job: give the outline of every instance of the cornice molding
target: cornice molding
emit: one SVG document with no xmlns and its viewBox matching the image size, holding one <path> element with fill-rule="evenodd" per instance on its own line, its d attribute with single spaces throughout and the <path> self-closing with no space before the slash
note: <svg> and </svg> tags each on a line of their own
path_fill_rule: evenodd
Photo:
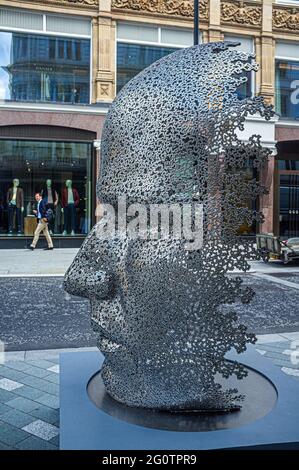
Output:
<svg viewBox="0 0 299 470">
<path fill-rule="evenodd" d="M 262 5 L 254 2 L 238 1 L 225 1 L 221 3 L 221 23 L 227 23 L 240 25 L 248 25 L 258 27 L 262 26 Z"/>
<path fill-rule="evenodd" d="M 299 8 L 281 8 L 283 7 L 278 8 L 276 7 L 273 11 L 273 29 L 289 31 L 294 31 L 295 32 L 299 31 Z"/>
<path fill-rule="evenodd" d="M 149 13 L 163 15 L 178 16 L 192 18 L 194 10 L 193 7 L 194 3 L 193 0 L 112 0 L 112 9 L 116 11 L 119 10 L 126 10 L 141 13 Z M 208 9 L 209 5 L 209 0 L 200 0 L 200 18 L 207 20 L 209 13 Z"/>
</svg>

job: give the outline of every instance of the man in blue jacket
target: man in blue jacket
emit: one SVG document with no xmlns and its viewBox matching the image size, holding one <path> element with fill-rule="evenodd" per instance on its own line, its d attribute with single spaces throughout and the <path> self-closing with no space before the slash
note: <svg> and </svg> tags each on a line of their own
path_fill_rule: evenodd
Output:
<svg viewBox="0 0 299 470">
<path fill-rule="evenodd" d="M 34 234 L 34 238 L 29 248 L 30 250 L 34 250 L 39 239 L 40 234 L 43 233 L 47 240 L 48 246 L 45 250 L 53 250 L 53 243 L 50 235 L 48 230 L 47 207 L 45 200 L 43 200 L 40 193 L 35 193 L 35 199 L 37 203 L 37 209 L 32 211 L 36 216 L 38 220 L 38 224 Z"/>
</svg>

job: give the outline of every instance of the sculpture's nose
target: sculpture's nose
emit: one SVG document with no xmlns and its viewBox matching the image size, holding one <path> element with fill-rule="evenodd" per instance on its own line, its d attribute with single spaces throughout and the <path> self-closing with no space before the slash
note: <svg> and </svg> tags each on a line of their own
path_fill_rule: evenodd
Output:
<svg viewBox="0 0 299 470">
<path fill-rule="evenodd" d="M 93 271 L 87 268 L 79 267 L 75 261 L 70 267 L 65 276 L 64 281 L 64 289 L 70 294 L 89 298 L 90 299 L 104 299 L 111 295 L 113 289 L 111 276 L 104 271 Z"/>
<path fill-rule="evenodd" d="M 111 269 L 111 255 L 107 256 L 107 251 L 105 246 L 97 237 L 97 224 L 89 234 L 65 275 L 63 285 L 64 289 L 70 294 L 89 298 L 90 299 L 103 299 L 114 296 L 114 292 Z"/>
</svg>

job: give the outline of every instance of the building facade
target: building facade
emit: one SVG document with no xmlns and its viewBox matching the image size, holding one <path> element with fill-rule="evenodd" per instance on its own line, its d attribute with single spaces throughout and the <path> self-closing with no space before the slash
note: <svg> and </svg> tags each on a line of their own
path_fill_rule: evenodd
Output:
<svg viewBox="0 0 299 470">
<path fill-rule="evenodd" d="M 32 213 L 35 191 L 42 191 L 53 205 L 56 219 L 51 228 L 58 246 L 72 246 L 80 243 L 96 220 L 95 182 L 99 166 L 99 152 L 102 128 L 109 105 L 123 85 L 141 70 L 159 58 L 178 49 L 193 45 L 193 0 L 0 0 L 0 247 L 23 246 L 30 240 L 36 223 Z M 253 134 L 260 134 L 262 143 L 273 150 L 266 169 L 260 177 L 268 185 L 269 193 L 258 202 L 266 221 L 258 227 L 242 227 L 242 233 L 251 234 L 256 230 L 275 233 L 284 237 L 299 235 L 299 0 L 200 0 L 200 42 L 235 40 L 240 43 L 239 49 L 255 54 L 260 67 L 237 92 L 241 96 L 262 95 L 275 106 L 277 116 L 265 124 L 257 115 L 247 119 L 245 129 L 240 136 L 245 141 Z M 75 205 L 74 212 L 68 210 L 68 205 Z M 79 195 L 73 203 L 72 193 Z"/>
</svg>

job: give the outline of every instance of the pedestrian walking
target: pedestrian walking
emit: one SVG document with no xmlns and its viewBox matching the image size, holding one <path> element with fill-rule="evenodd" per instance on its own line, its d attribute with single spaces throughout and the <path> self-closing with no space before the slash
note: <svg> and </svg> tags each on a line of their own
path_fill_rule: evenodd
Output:
<svg viewBox="0 0 299 470">
<path fill-rule="evenodd" d="M 34 250 L 39 239 L 40 234 L 43 233 L 47 240 L 48 246 L 45 250 L 53 250 L 53 243 L 48 229 L 49 217 L 49 210 L 45 201 L 42 197 L 40 193 L 35 193 L 35 199 L 37 203 L 37 209 L 32 211 L 36 216 L 38 220 L 38 224 L 34 234 L 34 238 L 29 248 L 30 250 Z"/>
</svg>

